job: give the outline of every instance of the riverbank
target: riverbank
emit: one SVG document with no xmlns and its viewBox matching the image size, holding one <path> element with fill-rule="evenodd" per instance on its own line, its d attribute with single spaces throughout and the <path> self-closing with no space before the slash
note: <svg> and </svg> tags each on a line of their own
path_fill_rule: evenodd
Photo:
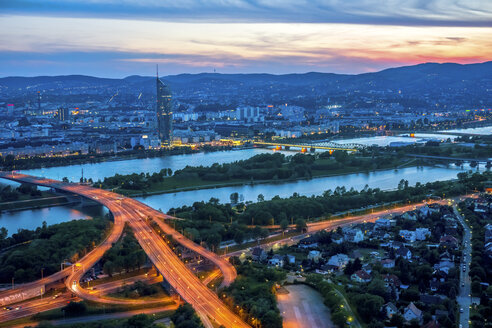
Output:
<svg viewBox="0 0 492 328">
<path fill-rule="evenodd" d="M 74 201 L 70 201 L 66 196 L 50 196 L 52 197 L 47 197 L 15 201 L 5 202 L 0 203 L 0 213 L 3 211 L 9 211 L 11 212 L 16 211 L 20 211 L 32 209 L 38 209 L 48 207 L 68 205 L 74 203 Z"/>
</svg>

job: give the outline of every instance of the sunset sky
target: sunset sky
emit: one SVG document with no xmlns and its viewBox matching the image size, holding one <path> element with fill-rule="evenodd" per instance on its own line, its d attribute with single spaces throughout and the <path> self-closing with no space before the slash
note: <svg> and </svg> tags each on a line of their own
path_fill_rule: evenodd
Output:
<svg viewBox="0 0 492 328">
<path fill-rule="evenodd" d="M 123 77 L 129 75 L 152 75 L 158 62 L 161 75 L 218 71 L 220 73 L 296 73 L 313 71 L 343 73 L 357 73 L 380 70 L 385 68 L 427 62 L 447 62 L 470 63 L 492 60 L 492 0 L 417 0 L 413 1 L 377 0 L 142 0 L 0 0 L 0 76 L 24 76 L 74 74 L 82 74 L 106 77 Z"/>
</svg>

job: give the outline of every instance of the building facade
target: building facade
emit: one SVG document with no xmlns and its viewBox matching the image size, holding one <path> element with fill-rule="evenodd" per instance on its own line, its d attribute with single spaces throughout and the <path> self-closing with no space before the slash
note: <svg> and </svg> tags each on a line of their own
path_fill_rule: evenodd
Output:
<svg viewBox="0 0 492 328">
<path fill-rule="evenodd" d="M 157 118 L 158 136 L 162 143 L 167 144 L 171 144 L 172 138 L 172 97 L 171 92 L 168 86 L 166 85 L 157 77 Z"/>
</svg>

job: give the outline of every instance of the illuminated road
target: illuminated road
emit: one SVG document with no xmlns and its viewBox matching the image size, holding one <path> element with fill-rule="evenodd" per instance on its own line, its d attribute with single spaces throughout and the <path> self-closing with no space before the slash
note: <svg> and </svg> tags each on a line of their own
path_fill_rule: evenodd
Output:
<svg viewBox="0 0 492 328">
<path fill-rule="evenodd" d="M 216 263 L 227 262 L 216 255 L 193 243 L 158 219 L 166 216 L 135 200 L 110 192 L 84 185 L 66 183 L 54 180 L 40 178 L 14 173 L 2 173 L 0 177 L 19 182 L 24 182 L 49 187 L 83 196 L 106 206 L 113 215 L 114 219 L 114 224 L 112 232 L 101 244 L 86 255 L 74 267 L 73 271 L 66 280 L 66 286 L 76 294 L 81 297 L 99 302 L 118 303 L 117 301 L 100 298 L 97 293 L 80 287 L 79 281 L 86 271 L 90 269 L 119 238 L 126 222 L 132 228 L 139 243 L 157 269 L 186 302 L 192 305 L 202 320 L 206 327 L 213 327 L 212 322 L 227 327 L 249 327 L 220 300 L 216 294 L 209 289 L 184 264 L 157 233 L 153 231 L 147 220 L 149 216 L 158 223 L 160 228 L 166 233 L 172 234 L 174 239 L 179 243 Z M 225 271 L 224 275 L 225 279 L 230 280 L 231 272 Z M 222 264 L 222 267 L 227 268 L 228 264 Z"/>
<path fill-rule="evenodd" d="M 64 293 L 59 295 L 59 297 L 55 298 L 48 296 L 41 299 L 32 299 L 22 303 L 18 304 L 11 305 L 12 310 L 0 309 L 0 322 L 3 322 L 34 315 L 34 314 L 58 308 L 62 307 L 66 305 L 71 301 L 80 299 L 71 297 L 70 293 Z"/>
</svg>

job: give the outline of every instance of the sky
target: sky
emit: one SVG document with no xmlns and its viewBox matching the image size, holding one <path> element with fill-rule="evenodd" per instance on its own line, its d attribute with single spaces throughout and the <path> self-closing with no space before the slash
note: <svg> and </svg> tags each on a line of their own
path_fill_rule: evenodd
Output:
<svg viewBox="0 0 492 328">
<path fill-rule="evenodd" d="M 431 62 L 477 63 L 492 60 L 492 0 L 198 0 L 0 0 L 0 77 L 79 74 L 118 78 L 130 75 L 153 75 L 158 63 L 160 75 L 207 72 L 230 73 L 300 73 L 313 71 L 354 74 L 381 70 L 385 68 Z"/>
</svg>

